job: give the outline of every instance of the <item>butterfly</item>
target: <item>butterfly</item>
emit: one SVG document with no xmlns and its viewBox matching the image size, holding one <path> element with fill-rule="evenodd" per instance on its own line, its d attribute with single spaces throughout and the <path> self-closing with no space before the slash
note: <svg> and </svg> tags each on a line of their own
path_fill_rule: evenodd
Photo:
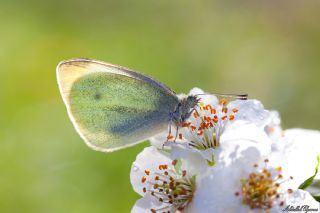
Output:
<svg viewBox="0 0 320 213">
<path fill-rule="evenodd" d="M 161 83 L 151 78 L 127 68 L 100 61 L 88 59 L 73 59 L 60 62 L 57 67 L 57 79 L 61 95 L 66 106 L 68 114 L 76 130 L 88 146 L 95 150 L 105 152 L 110 152 L 130 146 L 132 146 L 166 130 L 169 126 L 169 132 L 171 132 L 171 125 L 178 127 L 188 119 L 195 110 L 200 100 L 199 95 L 192 95 L 179 97 L 172 90 Z M 234 95 L 239 99 L 247 99 L 247 95 Z"/>
</svg>

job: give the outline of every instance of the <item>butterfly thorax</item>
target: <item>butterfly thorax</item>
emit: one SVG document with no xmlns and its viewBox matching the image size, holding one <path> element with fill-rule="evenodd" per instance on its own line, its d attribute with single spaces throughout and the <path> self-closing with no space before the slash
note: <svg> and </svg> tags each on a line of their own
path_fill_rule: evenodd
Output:
<svg viewBox="0 0 320 213">
<path fill-rule="evenodd" d="M 180 101 L 175 110 L 175 111 L 170 114 L 170 118 L 177 126 L 181 126 L 191 115 L 194 110 L 195 110 L 195 105 L 196 107 L 199 102 L 199 99 L 196 97 L 198 96 L 190 95 L 188 96 L 187 96 L 180 98 Z"/>
</svg>

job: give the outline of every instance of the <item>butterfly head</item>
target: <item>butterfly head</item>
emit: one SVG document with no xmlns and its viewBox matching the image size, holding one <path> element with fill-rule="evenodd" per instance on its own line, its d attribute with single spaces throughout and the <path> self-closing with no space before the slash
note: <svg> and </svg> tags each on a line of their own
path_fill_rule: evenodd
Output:
<svg viewBox="0 0 320 213">
<path fill-rule="evenodd" d="M 189 95 L 186 100 L 186 103 L 187 107 L 191 109 L 195 107 L 200 102 L 200 98 L 199 98 L 195 95 Z"/>
</svg>

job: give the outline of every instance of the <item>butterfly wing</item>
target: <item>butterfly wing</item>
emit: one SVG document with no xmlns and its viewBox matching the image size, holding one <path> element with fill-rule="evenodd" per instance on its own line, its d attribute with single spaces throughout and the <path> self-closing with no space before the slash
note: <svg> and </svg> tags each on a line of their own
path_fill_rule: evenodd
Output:
<svg viewBox="0 0 320 213">
<path fill-rule="evenodd" d="M 148 77 L 125 68 L 103 62 L 86 59 L 72 59 L 72 60 L 61 62 L 57 68 L 57 75 L 60 91 L 67 108 L 69 116 L 75 128 L 87 145 L 96 150 L 108 152 L 112 151 L 136 144 L 164 130 L 168 127 L 169 113 L 174 111 L 179 102 L 175 93 L 160 83 Z"/>
</svg>

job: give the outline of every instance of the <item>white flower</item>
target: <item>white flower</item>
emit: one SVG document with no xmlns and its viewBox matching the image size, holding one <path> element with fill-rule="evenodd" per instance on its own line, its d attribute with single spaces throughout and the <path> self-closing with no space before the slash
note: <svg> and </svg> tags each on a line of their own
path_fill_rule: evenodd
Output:
<svg viewBox="0 0 320 213">
<path fill-rule="evenodd" d="M 206 169 L 207 165 L 214 165 L 214 151 L 226 141 L 240 138 L 243 139 L 254 140 L 256 134 L 266 134 L 259 131 L 259 129 L 264 130 L 266 125 L 271 125 L 271 115 L 268 111 L 264 109 L 262 104 L 256 100 L 238 100 L 228 103 L 226 99 L 222 99 L 219 101 L 214 95 L 202 95 L 201 98 L 201 102 L 187 122 L 183 123 L 179 128 L 177 140 L 169 142 L 166 142 L 168 133 L 166 132 L 151 138 L 151 143 L 158 147 L 162 147 L 163 144 L 168 145 L 172 148 L 172 152 L 173 158 L 183 158 L 187 160 L 187 162 L 197 162 L 195 168 L 202 172 Z M 195 88 L 190 91 L 189 95 L 203 94 L 204 92 L 197 88 Z M 175 131 L 168 137 L 175 139 L 176 132 Z"/>
<path fill-rule="evenodd" d="M 137 201 L 132 210 L 133 213 L 154 212 L 225 213 L 267 213 L 273 213 L 287 211 L 298 206 L 307 206 L 320 212 L 319 203 L 306 191 L 298 188 L 304 181 L 314 175 L 317 162 L 317 158 L 320 154 L 320 132 L 300 129 L 282 130 L 278 112 L 265 110 L 260 102 L 256 100 L 238 100 L 228 103 L 226 99 L 218 100 L 214 95 L 203 95 L 199 104 L 190 118 L 180 126 L 177 133 L 173 127 L 172 135 L 168 135 L 168 131 L 151 138 L 152 146 L 145 149 L 138 156 L 132 167 L 130 176 L 132 185 L 135 191 L 143 197 Z M 189 95 L 204 94 L 202 90 L 194 88 Z M 316 178 L 320 178 L 319 173 Z"/>
<path fill-rule="evenodd" d="M 182 140 L 186 139 L 190 141 L 193 139 L 198 139 L 198 141 L 194 141 L 193 147 L 194 146 L 201 149 L 204 149 L 218 146 L 220 137 L 230 124 L 237 123 L 236 121 L 241 121 L 242 123 L 252 123 L 263 128 L 270 122 L 270 114 L 258 100 L 237 100 L 229 102 L 224 98 L 219 100 L 216 96 L 208 94 L 201 96 L 200 97 L 200 104 L 196 106 L 195 111 L 186 123 L 182 124 L 183 128 L 179 127 L 179 135 L 178 140 Z M 166 131 L 150 139 L 152 144 L 158 147 L 162 147 L 163 143 L 167 140 L 168 132 Z M 194 95 L 205 94 L 200 88 L 195 88 L 190 91 L 189 95 Z M 214 137 L 209 137 L 207 142 L 203 137 L 197 137 L 206 135 L 214 135 Z M 172 137 L 177 133 L 173 130 L 176 128 L 172 128 Z"/>
<path fill-rule="evenodd" d="M 196 188 L 196 175 L 191 173 L 183 165 L 177 165 L 178 161 L 170 159 L 164 152 L 163 154 L 154 147 L 152 146 L 144 149 L 137 157 L 136 161 L 133 163 L 130 176 L 131 182 L 133 187 L 136 192 L 144 197 L 137 201 L 131 212 L 133 213 L 154 212 L 168 212 L 187 211 L 188 208 L 192 208 L 192 202 Z"/>
<path fill-rule="evenodd" d="M 266 121 L 264 129 L 267 134 L 271 139 L 274 142 L 278 141 L 283 135 L 284 134 L 282 129 L 281 126 L 281 121 L 279 113 L 276 111 L 270 111 L 268 118 L 264 120 Z"/>
<path fill-rule="evenodd" d="M 271 151 L 271 140 L 265 133 L 262 129 L 253 124 L 244 124 L 246 125 L 233 126 L 227 129 L 220 139 L 221 143 L 219 148 L 202 150 L 195 149 L 189 147 L 184 144 L 178 143 L 173 144 L 171 154 L 172 158 L 177 159 L 181 158 L 185 160 L 184 163 L 191 171 L 199 173 L 205 173 L 209 166 L 220 164 L 226 165 L 231 164 L 233 160 L 237 160 L 238 156 L 234 155 L 236 152 L 245 155 L 245 154 L 250 155 L 252 159 L 255 153 L 245 153 L 252 147 L 258 148 L 260 152 L 258 156 L 263 155 L 268 155 Z M 240 151 L 244 151 L 243 153 Z"/>
<path fill-rule="evenodd" d="M 288 206 L 307 205 L 311 208 L 319 208 L 319 204 L 313 199 L 309 193 L 303 190 L 299 190 L 295 181 L 295 175 L 299 175 L 299 169 L 293 174 L 293 177 L 286 174 L 291 170 L 284 167 L 289 165 L 292 158 L 285 159 L 274 158 L 272 153 L 267 154 L 259 144 L 243 147 L 244 142 L 240 142 L 239 147 L 231 146 L 233 150 L 229 148 L 225 149 L 222 147 L 217 155 L 218 158 L 223 159 L 220 163 L 210 169 L 206 176 L 204 176 L 197 186 L 197 190 L 201 196 L 195 196 L 193 203 L 194 208 L 198 208 L 201 206 L 203 213 L 209 212 L 222 213 L 272 212 L 280 212 Z M 308 179 L 308 174 L 304 174 L 300 174 L 300 178 L 304 175 L 304 179 Z M 286 150 L 281 150 L 285 154 Z M 276 159 L 276 162 L 271 162 Z"/>
<path fill-rule="evenodd" d="M 288 129 L 283 132 L 283 137 L 273 145 L 272 149 L 274 153 L 275 161 L 281 161 L 287 164 L 283 166 L 288 169 L 288 173 L 295 174 L 296 178 L 295 177 L 296 184 L 300 184 L 308 178 L 314 175 L 316 164 L 317 166 L 317 156 L 320 155 L 320 131 L 301 129 Z M 319 172 L 316 178 L 320 178 Z"/>
</svg>

